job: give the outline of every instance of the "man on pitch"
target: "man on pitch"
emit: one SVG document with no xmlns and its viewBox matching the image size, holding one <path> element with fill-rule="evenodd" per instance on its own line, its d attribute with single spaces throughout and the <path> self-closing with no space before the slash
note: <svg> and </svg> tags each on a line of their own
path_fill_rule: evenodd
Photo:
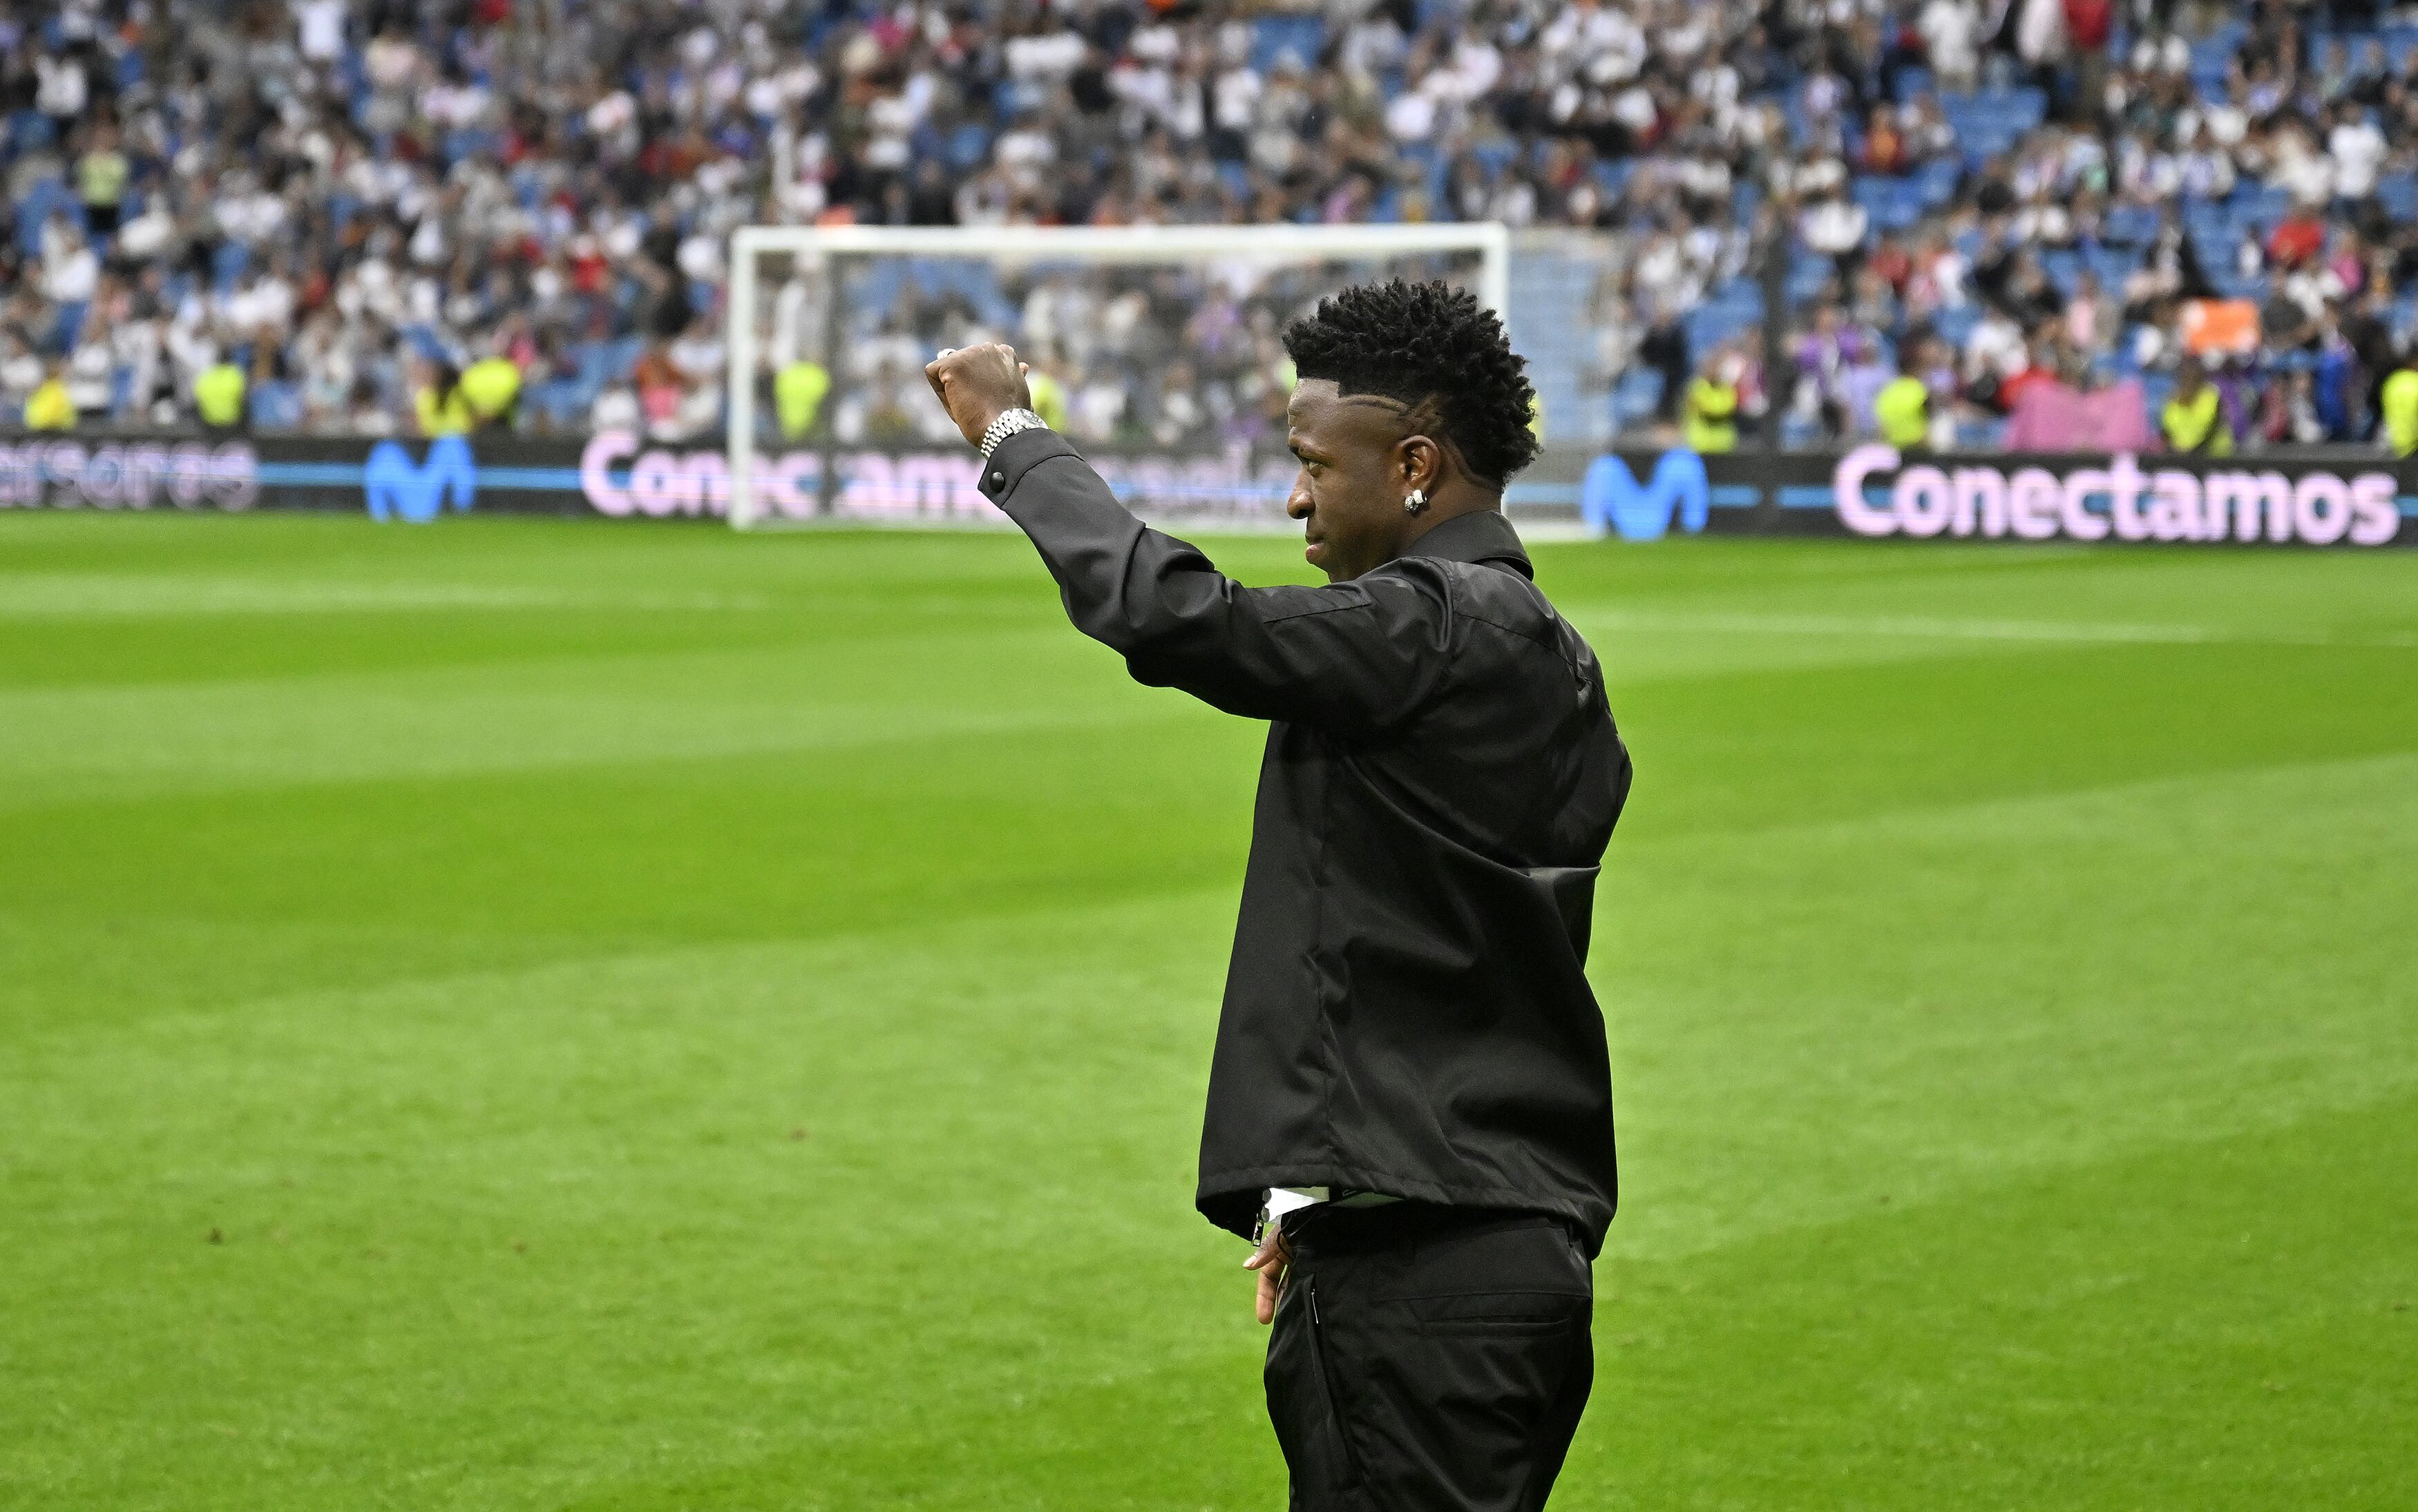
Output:
<svg viewBox="0 0 2418 1512">
<path fill-rule="evenodd" d="M 1258 1318 L 1274 1324 L 1264 1374 L 1269 1410 L 1304 1512 L 1516 1512 L 1544 1505 L 1591 1385 L 1591 1272 L 1616 1199 L 1612 1112 L 1602 1019 L 1584 973 L 1595 877 L 1631 778 L 1593 652 L 1532 583 L 1528 559 L 1499 506 L 1507 479 L 1534 458 L 1530 386 L 1494 315 L 1446 284 L 1393 283 L 1342 291 L 1285 332 L 1300 378 L 1289 406 L 1289 442 L 1302 467 L 1287 503 L 1326 587 L 1242 588 L 1190 545 L 1140 526 L 1068 443 L 1033 415 L 1019 363 L 1003 344 L 944 352 L 926 371 L 952 419 L 985 455 L 980 486 L 1033 541 L 1077 628 L 1124 654 L 1133 676 L 1271 725 L 1208 1096 L 1197 1204 L 1217 1225 L 1257 1239 Z"/>
</svg>

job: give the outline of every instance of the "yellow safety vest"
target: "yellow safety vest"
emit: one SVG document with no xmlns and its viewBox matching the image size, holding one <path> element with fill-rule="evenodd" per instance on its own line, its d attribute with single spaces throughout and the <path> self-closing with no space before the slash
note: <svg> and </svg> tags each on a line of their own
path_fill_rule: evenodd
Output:
<svg viewBox="0 0 2418 1512">
<path fill-rule="evenodd" d="M 1701 454 L 1725 453 L 1736 450 L 1737 439 L 1736 418 L 1739 398 L 1736 386 L 1699 376 L 1691 381 L 1685 394 L 1685 440 L 1688 448 Z"/>
<path fill-rule="evenodd" d="M 474 363 L 462 373 L 457 392 L 477 420 L 482 422 L 497 419 L 506 413 L 516 397 L 522 380 L 519 369 L 509 359 L 492 357 Z"/>
<path fill-rule="evenodd" d="M 1028 375 L 1028 388 L 1034 411 L 1050 429 L 1064 432 L 1066 426 L 1067 410 L 1064 386 L 1045 373 L 1035 372 Z"/>
<path fill-rule="evenodd" d="M 1883 387 L 1875 399 L 1875 417 L 1883 438 L 1891 446 L 1902 451 L 1924 445 L 1929 435 L 1928 390 L 1921 379 L 1903 374 Z"/>
<path fill-rule="evenodd" d="M 238 424 L 243 415 L 247 378 L 244 371 L 234 363 L 222 361 L 205 369 L 193 381 L 194 403 L 205 425 L 224 429 Z"/>
<path fill-rule="evenodd" d="M 2213 386 L 2203 386 L 2193 399 L 2188 402 L 2180 397 L 2170 399 L 2163 410 L 2162 426 L 2169 447 L 2177 452 L 2203 452 L 2211 456 L 2227 456 L 2232 453 L 2233 440 L 2229 428 L 2223 424 L 2220 397 Z"/>
<path fill-rule="evenodd" d="M 23 419 L 26 429 L 34 431 L 67 431 L 72 429 L 77 420 L 77 410 L 63 380 L 56 376 L 47 379 L 33 391 L 25 403 Z"/>
<path fill-rule="evenodd" d="M 422 435 L 428 436 L 467 434 L 477 421 L 457 383 L 456 388 L 440 401 L 433 388 L 422 388 L 415 394 L 415 407 L 419 425 Z"/>
<path fill-rule="evenodd" d="M 803 359 L 787 364 L 776 373 L 773 382 L 775 409 L 780 432 L 785 438 L 795 440 L 804 436 L 813 426 L 820 406 L 831 387 L 830 374 L 820 364 Z"/>
<path fill-rule="evenodd" d="M 2388 438 L 2395 455 L 2406 458 L 2418 452 L 2418 372 L 2404 368 L 2392 374 L 2381 386 L 2380 405 Z"/>
</svg>

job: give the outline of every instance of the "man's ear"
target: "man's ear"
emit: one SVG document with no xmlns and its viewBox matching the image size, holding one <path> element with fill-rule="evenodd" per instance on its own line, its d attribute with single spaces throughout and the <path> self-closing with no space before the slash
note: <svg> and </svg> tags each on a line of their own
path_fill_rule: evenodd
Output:
<svg viewBox="0 0 2418 1512">
<path fill-rule="evenodd" d="M 1443 449 L 1433 438 L 1422 434 L 1404 437 L 1395 448 L 1394 461 L 1399 481 L 1405 490 L 1417 489 L 1432 496 L 1444 478 L 1445 463 Z"/>
</svg>

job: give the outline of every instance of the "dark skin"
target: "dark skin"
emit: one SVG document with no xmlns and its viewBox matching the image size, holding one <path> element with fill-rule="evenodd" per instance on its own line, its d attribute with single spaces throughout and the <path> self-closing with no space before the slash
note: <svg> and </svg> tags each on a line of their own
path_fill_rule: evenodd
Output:
<svg viewBox="0 0 2418 1512">
<path fill-rule="evenodd" d="M 1445 437 L 1432 404 L 1412 405 L 1377 395 L 1343 395 L 1333 380 L 1306 378 L 1297 384 L 1288 405 L 1288 446 L 1303 466 L 1286 501 L 1287 513 L 1304 522 L 1305 557 L 1334 582 L 1351 581 L 1396 558 L 1431 528 L 1458 515 L 1500 508 L 1502 491 L 1473 477 L 1456 447 Z M 974 445 L 1002 412 L 1031 405 L 1024 365 L 1003 343 L 945 352 L 925 369 L 928 381 L 960 432 Z M 1415 490 L 1426 499 L 1415 513 L 1404 506 Z"/>
<path fill-rule="evenodd" d="M 1334 582 L 1351 581 L 1401 556 L 1412 543 L 1445 520 L 1501 506 L 1501 489 L 1473 479 L 1457 447 L 1439 435 L 1440 420 L 1431 407 L 1373 395 L 1343 395 L 1334 380 L 1306 379 L 1297 384 L 1288 405 L 1288 445 L 1302 467 L 1287 498 L 1287 514 L 1304 522 L 1306 558 Z M 977 446 L 991 423 L 1006 410 L 1032 407 L 1025 365 L 1004 343 L 945 351 L 925 369 L 928 383 L 968 442 Z M 1292 1260 L 1277 1224 L 1244 1265 L 1257 1275 L 1255 1313 L 1262 1325 L 1271 1323 Z M 1416 512 L 1404 507 L 1414 490 L 1426 496 Z"/>
</svg>

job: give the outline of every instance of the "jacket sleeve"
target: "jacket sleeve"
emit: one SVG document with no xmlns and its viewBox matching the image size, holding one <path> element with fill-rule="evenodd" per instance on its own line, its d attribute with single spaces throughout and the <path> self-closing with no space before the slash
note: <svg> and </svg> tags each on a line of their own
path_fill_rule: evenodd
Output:
<svg viewBox="0 0 2418 1512">
<path fill-rule="evenodd" d="M 1346 584 L 1248 588 L 1223 575 L 1192 545 L 1145 527 L 1119 503 L 1107 484 L 1062 435 L 1036 429 L 1007 437 L 984 466 L 980 487 L 1030 538 L 1060 587 L 1068 616 L 1078 629 L 1122 653 L 1138 681 L 1182 689 L 1226 711 L 1252 718 L 1293 720 L 1346 733 L 1377 734 L 1404 721 L 1429 698 L 1449 665 L 1449 610 L 1442 576 L 1400 564 Z"/>
</svg>

